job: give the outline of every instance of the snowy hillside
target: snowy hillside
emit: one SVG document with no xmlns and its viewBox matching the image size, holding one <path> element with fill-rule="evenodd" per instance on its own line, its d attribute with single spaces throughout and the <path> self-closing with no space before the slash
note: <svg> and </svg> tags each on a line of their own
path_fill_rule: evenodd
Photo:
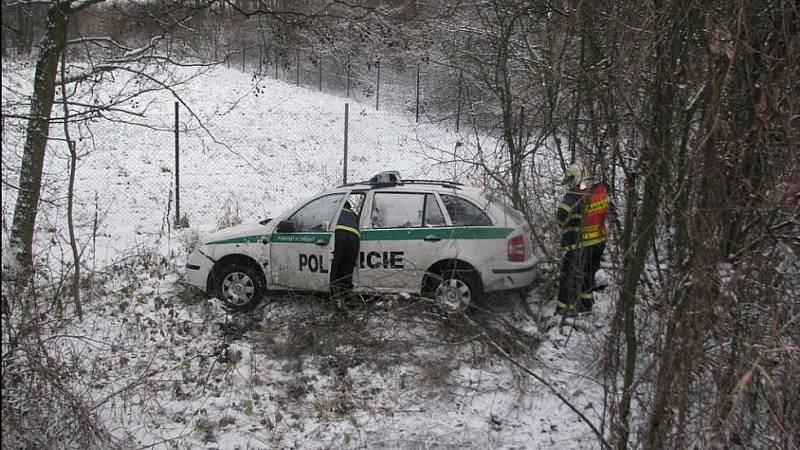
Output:
<svg viewBox="0 0 800 450">
<path fill-rule="evenodd" d="M 376 111 L 373 107 L 269 79 L 255 79 L 249 74 L 221 67 L 199 75 L 187 68 L 172 75 L 173 79 L 192 80 L 173 89 L 185 104 L 180 106 L 180 175 L 181 213 L 187 215 L 190 225 L 204 233 L 215 229 L 228 208 L 236 210 L 241 219 L 252 220 L 273 215 L 319 191 L 342 183 L 345 103 L 349 103 L 348 181 L 363 180 L 382 170 L 398 170 L 407 178 L 449 178 L 454 166 L 436 166 L 436 160 L 443 159 L 439 150 L 451 151 L 456 141 L 469 139 L 435 126 L 417 125 L 413 119 L 393 111 Z M 76 180 L 77 223 L 88 235 L 98 212 L 98 257 L 111 262 L 116 252 L 163 234 L 174 212 L 175 162 L 174 110 L 175 96 L 167 90 L 146 94 L 119 107 L 143 116 L 110 111 L 104 114 L 115 121 L 95 120 L 72 129 L 80 156 Z M 62 228 L 68 154 L 61 125 L 52 127 L 46 173 L 41 229 Z M 21 103 L 10 112 L 28 113 L 24 103 L 31 90 L 32 67 L 8 66 L 3 71 L 3 104 Z M 15 185 L 22 143 L 21 120 L 3 124 L 3 178 Z M 95 97 L 104 101 L 145 81 L 123 74 L 102 85 L 102 92 L 91 92 L 84 86 L 87 104 Z M 4 220 L 9 221 L 16 191 L 3 184 Z"/>
<path fill-rule="evenodd" d="M 69 381 L 93 406 L 91 411 L 124 448 L 193 448 L 226 449 L 299 448 L 482 448 L 571 449 L 599 447 L 590 429 L 556 392 L 598 427 L 603 403 L 599 358 L 607 299 L 600 299 L 598 320 L 579 329 L 546 327 L 553 306 L 538 289 L 522 300 L 514 294 L 488 297 L 483 308 L 466 316 L 447 312 L 426 300 L 397 298 L 369 299 L 341 312 L 319 297 L 280 296 L 247 316 L 228 315 L 215 300 L 207 300 L 182 282 L 186 246 L 196 234 L 211 231 L 232 214 L 247 220 L 271 216 L 316 192 L 341 183 L 345 99 L 217 67 L 177 89 L 198 120 L 181 107 L 181 210 L 188 214 L 189 229 L 172 230 L 174 175 L 173 97 L 166 92 L 137 100 L 148 128 L 102 120 L 73 132 L 82 136 L 77 180 L 79 237 L 97 272 L 87 288 L 86 320 L 55 331 L 46 344 L 84 377 Z M 382 170 L 398 170 L 408 178 L 449 178 L 465 169 L 435 163 L 459 141 L 469 147 L 470 139 L 441 127 L 414 124 L 413 117 L 350 103 L 348 180 L 362 180 Z M 38 251 L 56 258 L 63 243 L 65 148 L 55 140 L 51 145 Z M 21 138 L 18 128 L 3 124 L 3 224 L 10 223 Z M 7 66 L 3 73 L 3 101 L 12 103 L 30 91 L 31 68 Z M 59 403 L 29 406 L 56 422 L 74 426 Z M 546 381 L 547 386 L 502 356 L 499 349 Z M 132 81 L 118 78 L 108 93 Z M 80 448 L 79 435 L 63 446 Z M 90 236 L 98 213 L 96 240 Z"/>
</svg>

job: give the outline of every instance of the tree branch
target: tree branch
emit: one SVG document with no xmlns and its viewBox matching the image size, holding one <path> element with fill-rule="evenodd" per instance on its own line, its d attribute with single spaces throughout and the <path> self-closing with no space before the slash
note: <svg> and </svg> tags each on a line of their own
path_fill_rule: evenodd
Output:
<svg viewBox="0 0 800 450">
<path fill-rule="evenodd" d="M 604 448 L 610 449 L 611 447 L 597 427 L 579 410 L 562 395 L 555 387 L 542 377 L 529 368 L 518 361 L 510 355 L 490 336 L 485 332 L 484 328 L 475 322 L 470 318 L 465 316 L 470 322 L 477 326 L 483 336 L 489 344 L 499 352 L 501 356 L 545 386 L 550 391 L 564 404 L 576 414 L 582 422 L 589 426 Z"/>
</svg>

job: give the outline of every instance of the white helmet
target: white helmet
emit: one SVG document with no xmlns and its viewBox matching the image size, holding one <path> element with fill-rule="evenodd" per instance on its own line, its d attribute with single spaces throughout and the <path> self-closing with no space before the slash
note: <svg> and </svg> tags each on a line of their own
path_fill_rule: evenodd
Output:
<svg viewBox="0 0 800 450">
<path fill-rule="evenodd" d="M 567 170 L 566 176 L 564 181 L 568 186 L 574 186 L 580 184 L 583 179 L 583 175 L 581 167 L 577 164 L 571 164 Z"/>
</svg>

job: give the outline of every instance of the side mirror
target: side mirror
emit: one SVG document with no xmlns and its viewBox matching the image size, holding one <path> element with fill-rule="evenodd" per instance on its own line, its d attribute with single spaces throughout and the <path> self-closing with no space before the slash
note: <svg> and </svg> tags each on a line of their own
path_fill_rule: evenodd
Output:
<svg viewBox="0 0 800 450">
<path fill-rule="evenodd" d="M 276 232 L 282 233 L 286 233 L 293 232 L 295 228 L 293 223 L 287 220 L 288 221 L 281 221 L 276 228 Z"/>
</svg>

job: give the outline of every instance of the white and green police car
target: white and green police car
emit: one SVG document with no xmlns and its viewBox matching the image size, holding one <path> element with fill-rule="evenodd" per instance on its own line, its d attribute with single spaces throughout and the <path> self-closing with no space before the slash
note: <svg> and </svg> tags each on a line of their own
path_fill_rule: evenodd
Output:
<svg viewBox="0 0 800 450">
<path fill-rule="evenodd" d="M 422 294 L 455 308 L 467 307 L 484 292 L 527 288 L 533 280 L 536 263 L 532 250 L 529 226 L 522 215 L 501 200 L 490 200 L 477 189 L 446 181 L 402 180 L 397 172 L 382 172 L 369 181 L 343 185 L 319 194 L 275 218 L 222 230 L 207 236 L 186 261 L 188 283 L 220 299 L 229 307 L 241 310 L 251 309 L 269 290 L 319 291 L 328 292 L 330 283 L 330 265 L 333 258 L 334 228 L 346 200 L 360 216 L 361 244 L 353 279 L 354 291 L 360 293 L 399 293 Z"/>
</svg>

